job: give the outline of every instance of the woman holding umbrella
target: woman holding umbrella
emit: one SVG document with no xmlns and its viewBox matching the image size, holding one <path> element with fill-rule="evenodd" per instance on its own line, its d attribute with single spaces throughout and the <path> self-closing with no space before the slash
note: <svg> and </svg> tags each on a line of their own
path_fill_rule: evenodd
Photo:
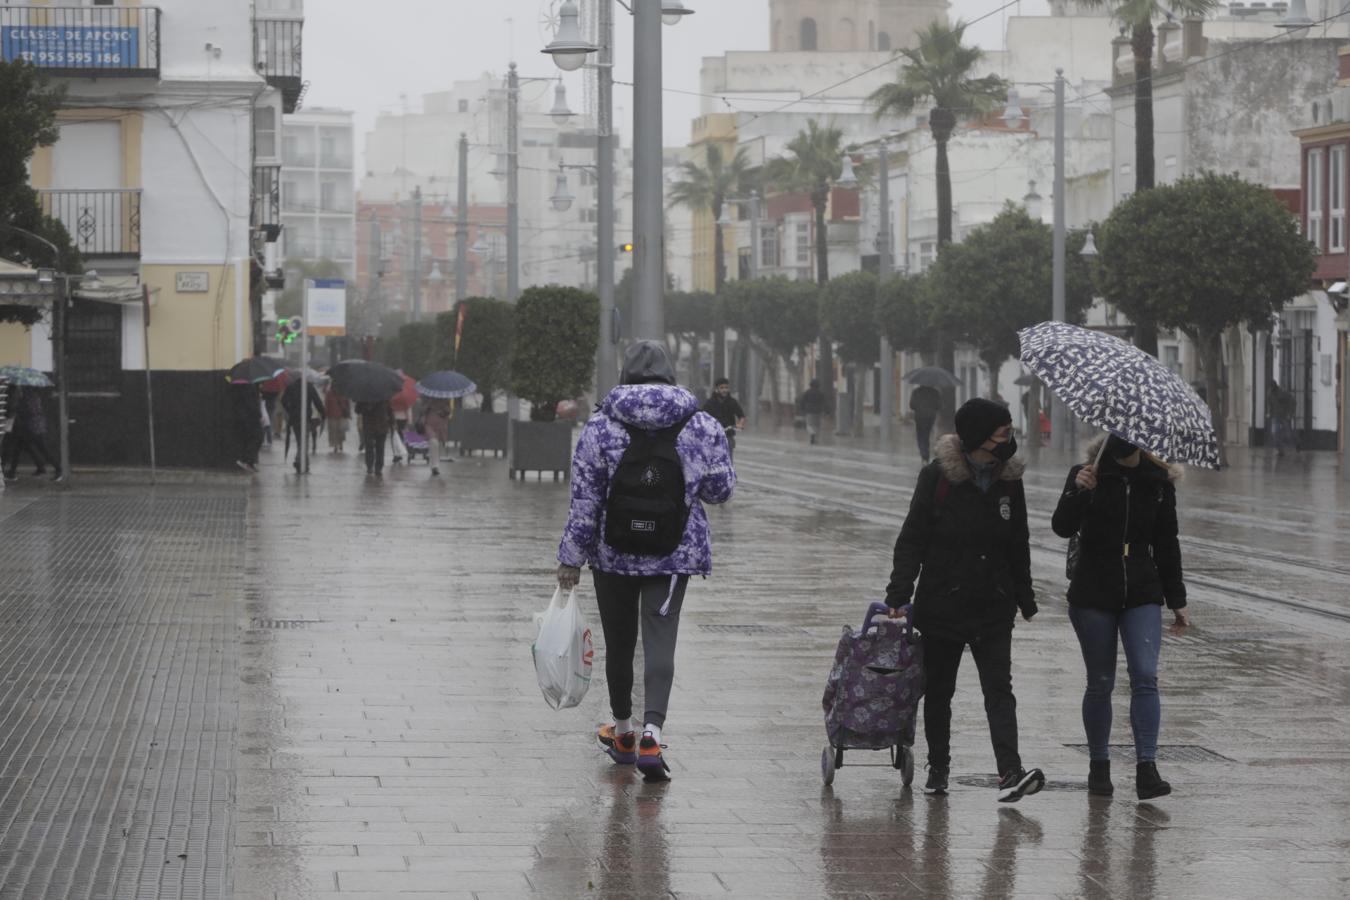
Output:
<svg viewBox="0 0 1350 900">
<path fill-rule="evenodd" d="M 1174 628 L 1189 625 L 1178 535 L 1175 483 L 1181 472 L 1112 433 L 1090 445 L 1086 464 L 1073 466 L 1051 523 L 1057 536 L 1078 539 L 1068 592 L 1069 614 L 1081 647 L 1087 675 L 1082 714 L 1090 751 L 1089 793 L 1106 797 L 1113 793 L 1108 752 L 1113 713 L 1111 699 L 1117 665 L 1117 646 L 1123 644 L 1131 688 L 1130 718 L 1136 747 L 1137 795 L 1142 801 L 1170 794 L 1171 787 L 1159 774 L 1155 763 L 1161 716 L 1157 677 L 1162 628 L 1160 610 L 1164 603 L 1174 613 Z"/>
<path fill-rule="evenodd" d="M 1051 523 L 1056 535 L 1070 539 L 1068 563 L 1070 617 L 1081 645 L 1088 680 L 1081 710 L 1090 750 L 1089 792 L 1110 796 L 1109 741 L 1112 719 L 1111 701 L 1118 645 L 1124 646 L 1131 687 L 1131 721 L 1136 747 L 1137 795 L 1142 801 L 1170 794 L 1172 788 L 1157 772 L 1156 755 L 1160 718 L 1157 678 L 1163 604 L 1173 611 L 1176 631 L 1189 625 L 1178 535 L 1175 482 L 1180 471 L 1169 463 L 1189 463 L 1218 469 L 1220 458 L 1210 410 L 1186 383 L 1148 354 L 1112 336 L 1056 321 L 1020 331 L 1021 359 L 1077 417 L 1110 433 L 1091 447 L 1086 464 L 1072 467 Z"/>
</svg>

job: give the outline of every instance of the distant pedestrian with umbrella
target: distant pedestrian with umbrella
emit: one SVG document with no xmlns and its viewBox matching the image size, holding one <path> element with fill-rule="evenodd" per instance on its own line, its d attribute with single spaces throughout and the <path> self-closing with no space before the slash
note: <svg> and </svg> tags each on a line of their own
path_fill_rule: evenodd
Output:
<svg viewBox="0 0 1350 900">
<path fill-rule="evenodd" d="M 266 414 L 262 405 L 257 386 L 250 383 L 231 383 L 227 388 L 228 402 L 235 431 L 239 444 L 239 451 L 235 461 L 238 467 L 251 473 L 257 474 L 258 455 L 264 439 L 263 419 Z"/>
<path fill-rule="evenodd" d="M 941 395 L 937 389 L 929 385 L 921 384 L 915 388 L 911 394 L 909 407 L 914 416 L 917 446 L 923 463 L 927 464 L 930 459 L 930 446 L 931 434 L 941 407 Z"/>
<path fill-rule="evenodd" d="M 438 461 L 449 439 L 448 428 L 453 412 L 451 403 L 455 400 L 476 392 L 477 387 L 473 381 L 460 373 L 448 369 L 430 374 L 416 383 L 415 389 L 420 398 L 414 413 L 415 428 L 421 433 L 435 438 L 438 444 L 437 452 L 438 460 L 433 462 L 432 475 L 439 475 Z"/>
<path fill-rule="evenodd" d="M 1219 469 L 1220 455 L 1209 409 L 1190 386 L 1151 355 L 1112 336 L 1053 321 L 1020 331 L 1021 359 L 1076 416 L 1110 433 L 1092 446 L 1086 463 L 1072 468 L 1051 524 L 1056 534 L 1070 540 L 1066 570 L 1069 579 L 1070 617 L 1080 641 L 1087 677 L 1082 713 L 1090 751 L 1089 791 L 1105 796 L 1113 792 L 1109 767 L 1111 704 L 1118 646 L 1124 646 L 1131 685 L 1131 718 L 1136 750 L 1136 793 L 1141 800 L 1168 795 L 1172 788 L 1157 772 L 1156 757 L 1160 718 L 1157 678 L 1163 604 L 1173 611 L 1175 631 L 1190 625 L 1179 544 L 1175 484 L 1181 462 Z"/>
<path fill-rule="evenodd" d="M 910 408 L 915 418 L 916 440 L 921 457 L 925 464 L 929 461 L 931 433 L 936 424 L 943 405 L 943 391 L 954 389 L 962 384 L 961 380 L 945 369 L 935 366 L 923 366 L 907 373 L 902 380 L 916 387 L 911 395 Z"/>
<path fill-rule="evenodd" d="M 14 416 L 10 429 L 4 440 L 3 467 L 5 480 L 15 480 L 21 455 L 27 453 L 35 465 L 34 475 L 39 476 L 45 474 L 49 466 L 53 468 L 52 481 L 60 481 L 64 476 L 60 465 L 46 448 L 45 439 L 48 432 L 46 414 L 38 385 L 44 383 L 49 386 L 51 382 L 40 372 L 41 380 L 20 381 L 15 389 L 13 402 Z"/>
<path fill-rule="evenodd" d="M 818 438 L 822 428 L 823 417 L 827 410 L 828 400 L 821 388 L 821 382 L 817 379 L 811 379 L 807 390 L 802 393 L 798 400 L 798 408 L 804 417 L 809 438 L 809 443 L 813 445 L 818 444 Z"/>
<path fill-rule="evenodd" d="M 394 414 L 388 400 L 356 403 L 356 413 L 360 417 L 367 475 L 382 477 L 385 459 L 385 443 L 395 426 Z"/>
<path fill-rule="evenodd" d="M 281 397 L 281 405 L 286 415 L 286 431 L 285 452 L 289 452 L 292 434 L 295 438 L 297 451 L 294 466 L 298 475 L 302 473 L 302 460 L 305 456 L 303 440 L 308 439 L 310 453 L 314 453 L 318 427 L 325 419 L 327 414 L 324 401 L 314 381 L 308 381 L 307 400 L 304 410 L 301 403 L 302 378 L 297 374 L 292 376 Z"/>
</svg>

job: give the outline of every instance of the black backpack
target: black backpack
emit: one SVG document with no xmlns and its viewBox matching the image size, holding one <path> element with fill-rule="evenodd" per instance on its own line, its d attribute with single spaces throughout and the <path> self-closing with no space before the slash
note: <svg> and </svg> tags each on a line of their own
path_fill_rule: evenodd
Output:
<svg viewBox="0 0 1350 900">
<path fill-rule="evenodd" d="M 692 413 L 677 423 L 655 432 L 648 432 L 627 423 L 622 423 L 629 434 L 630 441 L 612 477 L 605 510 L 604 543 L 623 553 L 647 556 L 667 556 L 679 548 L 690 512 L 684 496 L 686 487 L 681 461 L 676 446 L 677 438 L 692 417 Z"/>
</svg>

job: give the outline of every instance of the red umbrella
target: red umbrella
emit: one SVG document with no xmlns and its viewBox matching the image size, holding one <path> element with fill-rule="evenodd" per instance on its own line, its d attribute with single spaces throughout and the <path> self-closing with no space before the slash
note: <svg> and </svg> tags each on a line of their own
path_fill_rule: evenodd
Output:
<svg viewBox="0 0 1350 900">
<path fill-rule="evenodd" d="M 282 371 L 276 377 L 264 382 L 259 385 L 259 390 L 264 393 L 272 393 L 281 394 L 289 384 L 290 379 L 290 375 L 289 371 Z"/>
<path fill-rule="evenodd" d="M 419 396 L 416 387 L 416 381 L 400 371 L 403 378 L 403 388 L 390 401 L 390 405 L 395 412 L 407 412 L 417 401 Z"/>
</svg>

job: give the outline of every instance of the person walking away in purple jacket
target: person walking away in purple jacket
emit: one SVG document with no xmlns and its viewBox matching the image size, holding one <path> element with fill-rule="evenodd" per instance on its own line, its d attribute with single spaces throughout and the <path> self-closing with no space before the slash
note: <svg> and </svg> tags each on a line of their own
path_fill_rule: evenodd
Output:
<svg viewBox="0 0 1350 900">
<path fill-rule="evenodd" d="M 582 566 L 591 567 L 606 646 L 606 671 L 613 721 L 602 725 L 596 737 L 615 763 L 635 765 L 648 781 L 666 781 L 670 770 L 663 757 L 661 739 L 674 673 L 674 658 L 680 613 L 690 576 L 711 573 L 711 541 L 704 503 L 722 504 L 731 498 L 736 481 L 723 428 L 712 416 L 700 411 L 696 396 L 675 384 L 674 369 L 662 343 L 641 340 L 626 352 L 620 385 L 608 393 L 581 431 L 573 461 L 570 511 L 559 548 L 557 578 L 564 591 L 577 586 Z M 684 520 L 677 548 L 666 554 L 641 553 L 612 546 L 617 527 L 606 521 L 622 479 L 616 477 L 630 445 L 647 447 L 672 435 L 684 484 Z M 633 664 L 639 630 L 643 641 L 645 711 L 639 740 L 632 708 Z M 655 479 L 663 470 L 653 463 L 642 474 L 643 485 Z"/>
</svg>

